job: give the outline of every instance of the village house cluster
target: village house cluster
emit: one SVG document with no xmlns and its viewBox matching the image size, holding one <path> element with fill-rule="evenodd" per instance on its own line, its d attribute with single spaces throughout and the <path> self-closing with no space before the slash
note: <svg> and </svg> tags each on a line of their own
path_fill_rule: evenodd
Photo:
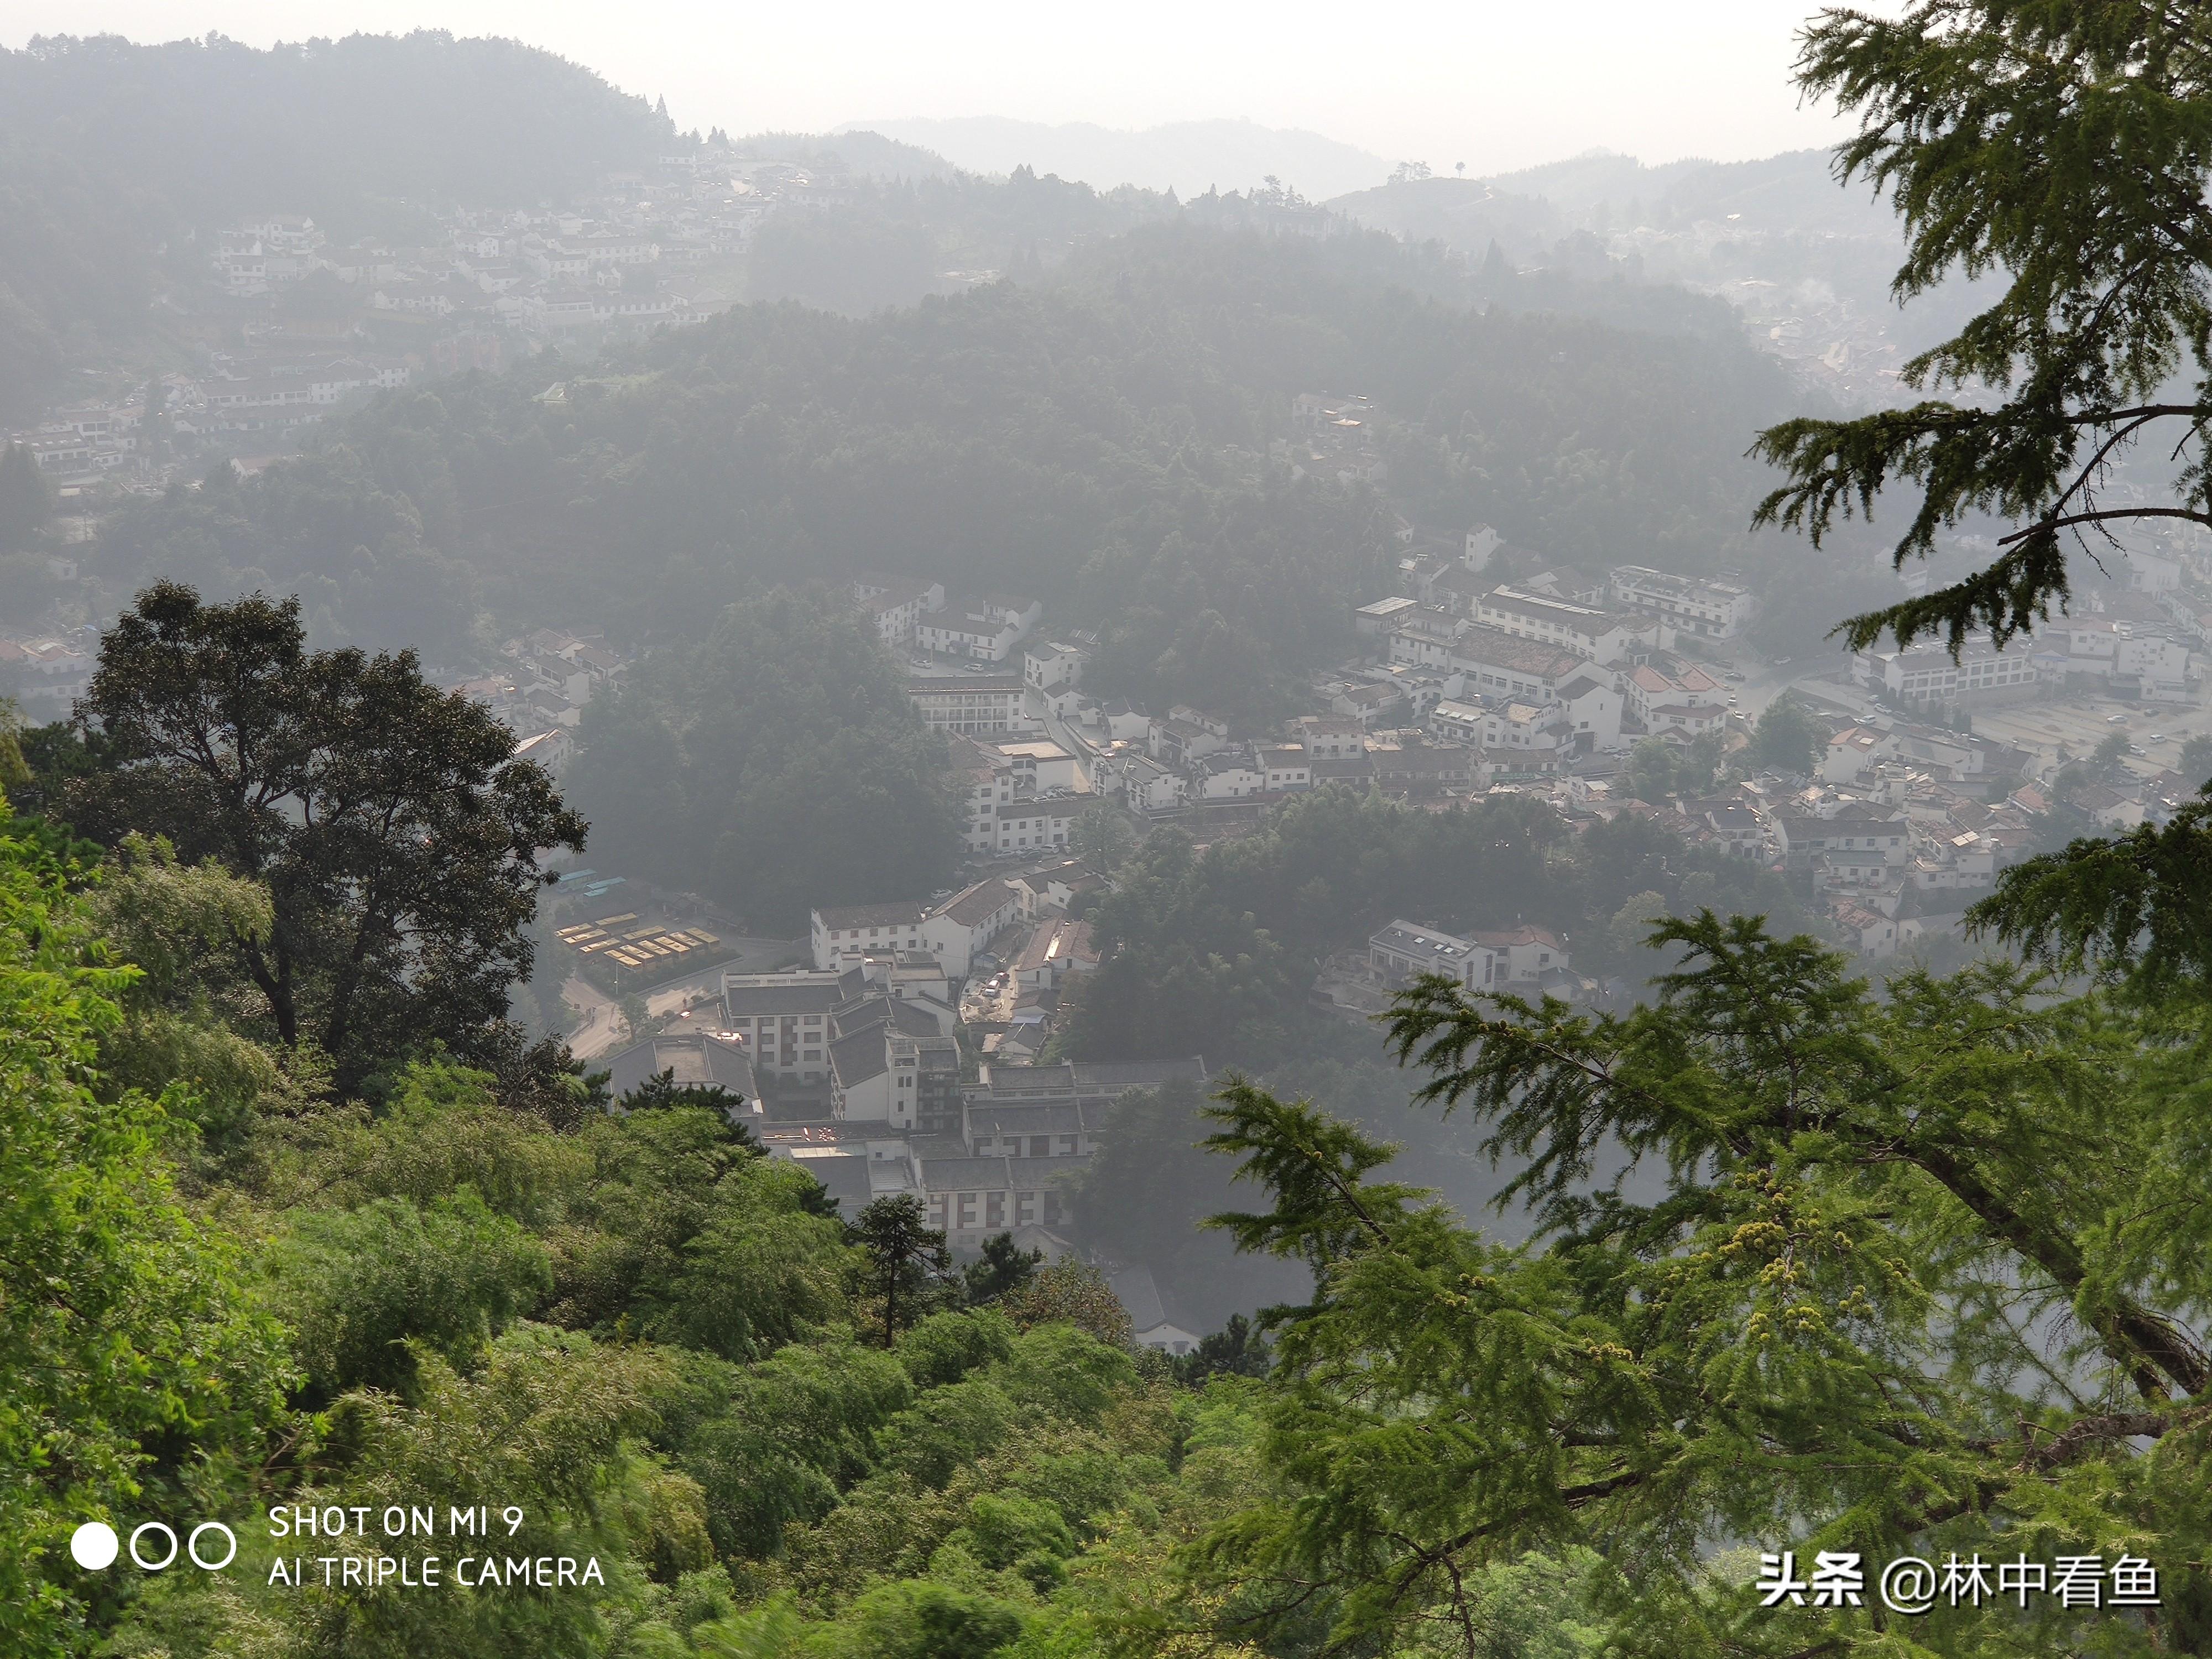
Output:
<svg viewBox="0 0 2212 1659">
<path fill-rule="evenodd" d="M 292 448 L 305 429 L 358 396 L 476 369 L 495 370 L 552 344 L 585 356 L 610 338 L 702 320 L 742 297 L 735 259 L 770 213 L 837 202 L 853 189 L 847 175 L 796 161 L 746 154 L 720 137 L 603 179 L 596 191 L 562 208 L 515 205 L 459 209 L 422 218 L 435 234 L 338 241 L 311 217 L 275 213 L 214 229 L 203 237 L 202 282 L 174 287 L 155 303 L 155 323 L 192 353 L 192 367 L 51 410 L 29 427 L 0 432 L 0 444 L 23 443 L 67 505 L 101 486 L 154 492 L 213 452 L 257 457 Z"/>
<path fill-rule="evenodd" d="M 668 1026 L 609 1060 L 610 1085 L 618 1097 L 663 1075 L 681 1088 L 720 1088 L 773 1156 L 795 1160 L 820 1182 L 848 1218 L 875 1199 L 911 1193 L 954 1246 L 973 1250 L 1000 1232 L 1053 1260 L 1070 1254 L 1074 1199 L 1067 1180 L 1094 1156 L 1109 1108 L 1127 1090 L 1208 1078 L 1203 1060 L 1038 1064 L 1043 1030 L 1061 986 L 1098 963 L 1086 924 L 1069 917 L 1068 906 L 1103 884 L 1092 872 L 1065 860 L 927 901 L 816 909 L 811 919 L 811 965 L 768 972 L 731 972 Z M 1197 1337 L 1170 1317 L 1143 1268 L 1122 1268 L 1112 1280 L 1135 1317 L 1135 1340 L 1170 1352 L 1188 1352 Z M 984 1048 L 981 1064 L 963 1066 L 962 1027 Z"/>
</svg>

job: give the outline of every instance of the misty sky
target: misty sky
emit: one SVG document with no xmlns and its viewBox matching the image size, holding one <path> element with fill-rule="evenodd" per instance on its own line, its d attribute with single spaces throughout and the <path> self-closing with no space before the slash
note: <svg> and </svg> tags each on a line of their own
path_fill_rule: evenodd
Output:
<svg viewBox="0 0 2212 1659">
<path fill-rule="evenodd" d="M 424 27 L 514 36 L 589 64 L 626 89 L 664 96 L 681 127 L 823 131 L 858 120 L 986 114 L 1129 127 L 1224 116 L 1319 131 L 1381 154 L 1479 174 L 1520 167 L 1601 146 L 1656 162 L 1689 155 L 1735 160 L 1835 141 L 1840 128 L 1826 108 L 1802 108 L 1786 77 L 1811 0 L 1553 0 L 1453 3 L 1214 4 L 1132 0 L 1114 7 L 975 1 L 958 9 L 857 0 L 834 7 L 701 0 L 0 0 L 0 44 L 18 47 L 34 33 L 116 32 L 143 41 L 217 31 L 247 43 Z"/>
</svg>

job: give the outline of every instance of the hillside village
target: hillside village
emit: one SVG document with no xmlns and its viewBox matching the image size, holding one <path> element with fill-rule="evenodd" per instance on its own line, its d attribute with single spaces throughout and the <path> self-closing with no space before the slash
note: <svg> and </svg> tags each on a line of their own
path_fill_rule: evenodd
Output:
<svg viewBox="0 0 2212 1659">
<path fill-rule="evenodd" d="M 494 371 L 551 346 L 585 359 L 608 340 L 700 320 L 744 298 L 737 255 L 771 212 L 832 204 L 850 185 L 832 159 L 819 164 L 741 152 L 719 136 L 700 147 L 661 157 L 653 167 L 607 176 L 600 191 L 560 211 L 510 204 L 425 215 L 416 240 L 386 236 L 340 241 L 310 217 L 276 214 L 220 228 L 204 250 L 200 285 L 165 295 L 157 321 L 190 351 L 191 368 L 125 383 L 48 410 L 35 423 L 0 433 L 0 447 L 21 442 L 53 485 L 65 514 L 117 493 L 156 493 L 174 479 L 204 471 L 211 454 L 234 455 L 248 471 L 295 447 L 308 430 L 377 391 L 423 383 L 472 368 Z"/>
<path fill-rule="evenodd" d="M 1084 917 L 1110 878 L 1079 855 L 1087 814 L 1119 820 L 1133 836 L 1180 823 L 1202 843 L 1245 834 L 1302 793 L 1339 784 L 1433 810 L 1498 791 L 1540 799 L 1574 832 L 1626 813 L 1652 819 L 1693 843 L 1777 870 L 1800 891 L 1835 942 L 1875 963 L 1960 938 L 1960 912 L 2009 865 L 2088 828 L 2163 823 L 2195 793 L 2179 749 L 2203 722 L 2204 567 L 2150 551 L 2130 557 L 2128 587 L 2089 602 L 2064 626 L 2005 648 L 1875 650 L 1806 666 L 1757 662 L 1744 637 L 1759 601 L 1744 584 L 1624 564 L 1597 574 L 1543 562 L 1477 526 L 1452 555 L 1408 552 L 1392 595 L 1356 607 L 1357 654 L 1312 680 L 1310 710 L 1261 732 L 1188 705 L 1149 711 L 1085 690 L 1094 638 L 1051 627 L 1038 600 L 1017 593 L 951 594 L 943 582 L 862 576 L 850 600 L 907 669 L 908 697 L 947 742 L 965 799 L 969 885 L 896 903 L 816 905 L 801 962 L 771 972 L 726 971 L 660 1032 L 612 1057 L 617 1085 L 667 1069 L 744 1097 L 777 1154 L 805 1160 L 849 1211 L 884 1193 L 913 1192 L 957 1244 L 1010 1230 L 1024 1249 L 1065 1251 L 1072 1202 L 1062 1177 L 1088 1159 L 1103 1111 L 1124 1088 L 1208 1074 L 1203 1056 L 1119 1065 L 1054 1060 L 1054 1040 L 1099 955 Z M 1613 1006 L 1630 988 L 1577 971 L 1572 940 L 1536 923 L 1461 935 L 1419 915 L 1396 917 L 1322 964 L 1309 1012 L 1364 1024 L 1416 974 L 1443 972 L 1477 993 L 1513 992 Z M 1803 710 L 1814 734 L 1803 770 L 1744 768 L 1709 795 L 1638 796 L 1631 763 L 1642 744 L 1742 757 L 1763 708 L 1785 696 Z M 582 665 L 571 680 L 583 694 L 620 666 L 553 635 L 526 641 L 518 660 Z M 1165 1311 L 1141 1340 L 1170 1348 L 1190 1339 Z M 1119 1285 L 1131 1306 L 1161 1307 L 1155 1289 Z"/>
<path fill-rule="evenodd" d="M 849 1215 L 876 1196 L 912 1192 L 956 1245 L 1010 1231 L 1024 1250 L 1068 1251 L 1068 1175 L 1091 1156 L 1103 1114 L 1126 1089 L 1209 1075 L 1204 1056 L 1115 1063 L 1059 1060 L 1056 1042 L 1100 954 L 1085 916 L 1110 878 L 1085 846 L 1086 818 L 1134 839 L 1176 823 L 1202 845 L 1250 833 L 1290 799 L 1336 785 L 1436 810 L 1502 791 L 1543 802 L 1571 833 L 1628 814 L 1785 877 L 1833 941 L 1872 963 L 1955 946 L 1961 913 L 2008 866 L 2081 833 L 2166 822 L 2197 791 L 2182 745 L 2212 731 L 2201 702 L 2212 618 L 2212 558 L 2179 537 L 2127 545 L 2122 584 L 2088 592 L 2064 623 L 1997 650 L 1988 639 L 1808 661 L 1762 660 L 1749 635 L 1764 597 L 1751 579 L 1628 562 L 1584 570 L 1514 545 L 1487 524 L 1446 533 L 1400 519 L 1388 588 L 1347 608 L 1348 653 L 1305 682 L 1302 710 L 1259 729 L 1188 703 L 1146 708 L 1085 686 L 1098 636 L 1053 619 L 1038 596 L 882 573 L 850 580 L 849 602 L 900 666 L 918 716 L 944 738 L 963 801 L 963 886 L 875 905 L 819 894 L 798 961 L 731 960 L 745 920 L 610 871 L 565 870 L 552 890 L 553 933 L 600 1004 L 574 1036 L 624 1091 L 654 1076 L 728 1091 L 776 1155 L 804 1159 Z M 196 367 L 69 407 L 15 434 L 56 489 L 65 517 L 49 574 L 65 587 L 100 505 L 170 487 L 218 453 L 250 471 L 372 392 L 705 317 L 737 298 L 732 257 L 769 213 L 829 199 L 838 180 L 710 144 L 568 214 L 507 210 L 451 214 L 432 246 L 337 245 L 311 221 L 272 217 L 216 238 L 205 290 L 175 303 Z M 1632 988 L 1576 964 L 1575 940 L 1539 922 L 1459 934 L 1419 914 L 1394 917 L 1323 962 L 1307 1000 L 1312 1017 L 1365 1024 L 1413 975 L 1442 970 L 1468 988 L 1619 1006 Z M 588 619 L 505 640 L 495 658 L 446 679 L 513 730 L 520 756 L 562 771 L 586 705 L 625 684 L 634 659 Z M 1251 461 L 1289 480 L 1387 495 L 1400 423 L 1371 397 L 1310 392 L 1290 399 L 1288 431 Z M 85 626 L 0 639 L 0 666 L 31 719 L 59 719 L 84 689 L 97 639 Z M 1786 696 L 1816 734 L 1802 770 L 1746 764 L 1762 713 Z M 1710 793 L 1650 789 L 1633 757 L 1645 744 L 1728 763 Z M 1147 1283 L 1115 1287 L 1156 1316 L 1139 1340 L 1177 1352 L 1194 1340 Z M 682 1010 L 641 1023 L 611 1004 L 681 983 Z M 586 394 L 574 380 L 545 391 L 550 404 Z"/>
</svg>

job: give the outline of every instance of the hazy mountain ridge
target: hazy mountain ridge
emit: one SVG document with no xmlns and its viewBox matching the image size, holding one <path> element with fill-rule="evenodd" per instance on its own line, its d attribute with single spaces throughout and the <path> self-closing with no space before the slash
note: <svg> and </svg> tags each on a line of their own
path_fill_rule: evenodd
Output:
<svg viewBox="0 0 2212 1659">
<path fill-rule="evenodd" d="M 668 117 L 583 67 L 519 42 L 420 31 L 404 36 L 362 35 L 258 50 L 217 36 L 142 46 L 116 36 L 38 38 L 22 51 L 0 50 L 0 404 L 20 405 L 65 367 L 112 343 L 146 336 L 150 303 L 171 276 L 204 270 L 207 232 L 238 216 L 273 213 L 309 215 L 343 234 L 380 230 L 409 203 L 556 199 L 614 169 L 649 161 L 675 138 Z"/>
<path fill-rule="evenodd" d="M 1244 190 L 1272 176 L 1314 199 L 1365 188 L 1388 177 L 1392 163 L 1363 149 L 1307 131 L 1269 128 L 1248 120 L 1222 119 L 1170 123 L 1140 131 L 1121 131 L 1091 123 L 1048 124 L 990 116 L 952 118 L 912 118 L 853 123 L 839 133 L 859 127 L 937 152 L 968 171 L 1005 175 L 1023 166 L 1107 190 L 1126 184 L 1188 196 L 1218 190 Z"/>
<path fill-rule="evenodd" d="M 1854 403 L 1890 402 L 1899 395 L 1898 372 L 1909 356 L 1955 331 L 1978 301 L 1976 285 L 1949 280 L 1900 313 L 1889 291 L 1903 250 L 1893 208 L 1863 182 L 1838 183 L 1828 151 L 1808 149 L 1739 163 L 1688 159 L 1649 167 L 1632 157 L 1600 151 L 1497 177 L 1404 179 L 1331 199 L 1326 205 L 1359 223 L 1416 241 L 1436 240 L 1478 259 L 1497 253 L 1510 266 L 1671 283 L 1728 300 L 1771 349 L 1796 364 L 1801 379 Z"/>
</svg>

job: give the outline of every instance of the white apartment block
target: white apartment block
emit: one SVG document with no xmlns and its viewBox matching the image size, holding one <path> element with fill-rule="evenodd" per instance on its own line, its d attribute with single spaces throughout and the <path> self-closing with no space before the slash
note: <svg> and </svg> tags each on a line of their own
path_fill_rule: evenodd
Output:
<svg viewBox="0 0 2212 1659">
<path fill-rule="evenodd" d="M 908 685 L 909 697 L 931 729 L 977 738 L 1008 735 L 1033 730 L 1036 723 L 1025 711 L 1025 684 L 1018 678 L 1001 675 L 915 680 Z"/>
<path fill-rule="evenodd" d="M 1088 792 L 1091 779 L 1075 756 L 1062 745 L 1046 738 L 1000 744 L 996 748 L 1011 765 L 1016 792 L 1028 791 L 1040 795 L 1056 791 Z"/>
<path fill-rule="evenodd" d="M 1732 583 L 1678 575 L 1644 567 L 1627 565 L 1613 569 L 1609 588 L 1614 604 L 1664 620 L 1683 632 L 1714 639 L 1733 638 L 1740 635 L 1755 611 L 1756 600 L 1750 590 Z"/>
<path fill-rule="evenodd" d="M 1085 793 L 1036 799 L 1018 796 L 994 805 L 987 829 L 988 850 L 1001 853 L 1017 853 L 1068 848 L 1073 820 L 1097 801 L 1095 795 Z"/>
<path fill-rule="evenodd" d="M 811 940 L 814 968 L 819 971 L 842 971 L 859 965 L 866 957 L 899 951 L 921 953 L 930 949 L 921 931 L 932 909 L 926 902 L 902 901 L 882 904 L 816 909 L 811 913 Z"/>
<path fill-rule="evenodd" d="M 1269 793 L 1306 790 L 1311 787 L 1311 763 L 1302 744 L 1259 746 L 1255 752 L 1255 765 L 1265 774 L 1265 789 Z"/>
<path fill-rule="evenodd" d="M 1398 919 L 1370 937 L 1369 969 L 1383 985 L 1395 988 L 1424 974 L 1440 974 L 1473 990 L 1500 989 L 1510 984 L 1533 984 L 1551 970 L 1568 969 L 1569 954 L 1562 941 L 1547 929 L 1528 926 L 1461 937 L 1429 927 Z"/>
<path fill-rule="evenodd" d="M 1079 684 L 1084 656 L 1077 648 L 1056 642 L 1044 642 L 1026 646 L 1024 653 L 1024 679 L 1033 690 L 1048 693 L 1065 687 L 1072 688 Z"/>
<path fill-rule="evenodd" d="M 2016 639 L 2000 652 L 1984 633 L 1967 635 L 1957 659 L 1941 644 L 1917 644 L 1905 649 L 1871 649 L 1859 653 L 1854 665 L 1854 678 L 1859 684 L 1904 702 L 1944 702 L 1977 694 L 2007 691 L 2032 687 L 2039 678 L 2035 646 L 2027 639 Z"/>
<path fill-rule="evenodd" d="M 806 1084 L 823 1082 L 828 1074 L 827 1050 L 831 1014 L 858 986 L 838 973 L 801 970 L 764 974 L 724 974 L 723 1002 L 730 1030 L 747 1042 L 757 1073 Z"/>
<path fill-rule="evenodd" d="M 925 953 L 933 958 L 948 980 L 966 978 L 975 954 L 1021 915 L 1020 893 L 1006 881 L 994 878 L 975 884 L 935 906 L 915 900 L 877 905 L 816 909 L 811 915 L 811 941 L 816 972 L 796 975 L 725 975 L 726 999 L 734 986 L 781 985 L 786 980 L 809 988 L 825 982 L 835 992 L 838 975 L 860 966 L 864 958 L 893 952 Z M 822 1006 L 823 1012 L 835 1008 L 842 996 L 832 994 Z"/>
<path fill-rule="evenodd" d="M 1545 641 L 1600 664 L 1609 663 L 1626 653 L 1633 644 L 1657 642 L 1656 630 L 1659 624 L 1510 586 L 1501 586 L 1483 595 L 1477 604 L 1475 622 L 1513 635 Z"/>
</svg>

